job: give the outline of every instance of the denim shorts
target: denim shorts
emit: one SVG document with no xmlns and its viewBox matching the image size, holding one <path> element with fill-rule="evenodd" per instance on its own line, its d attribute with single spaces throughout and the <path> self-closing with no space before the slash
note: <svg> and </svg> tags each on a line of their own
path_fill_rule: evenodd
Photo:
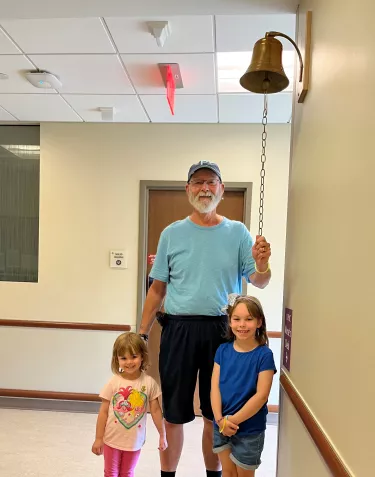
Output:
<svg viewBox="0 0 375 477">
<path fill-rule="evenodd" d="M 221 434 L 216 425 L 214 429 L 213 450 L 214 453 L 219 453 L 227 449 L 231 449 L 230 459 L 239 467 L 246 470 L 256 470 L 261 463 L 261 456 L 264 445 L 265 432 L 264 431 L 258 434 L 251 434 L 228 437 Z"/>
</svg>

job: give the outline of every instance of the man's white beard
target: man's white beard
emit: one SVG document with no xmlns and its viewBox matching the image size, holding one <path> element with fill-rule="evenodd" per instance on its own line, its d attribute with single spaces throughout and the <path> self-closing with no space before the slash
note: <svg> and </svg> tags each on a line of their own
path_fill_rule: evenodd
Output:
<svg viewBox="0 0 375 477">
<path fill-rule="evenodd" d="M 222 193 L 220 192 L 216 195 L 210 192 L 201 192 L 194 196 L 194 195 L 191 191 L 188 195 L 189 202 L 198 212 L 203 213 L 209 213 L 216 209 L 222 197 Z M 210 197 L 210 199 L 206 201 L 200 201 L 199 197 Z"/>
</svg>

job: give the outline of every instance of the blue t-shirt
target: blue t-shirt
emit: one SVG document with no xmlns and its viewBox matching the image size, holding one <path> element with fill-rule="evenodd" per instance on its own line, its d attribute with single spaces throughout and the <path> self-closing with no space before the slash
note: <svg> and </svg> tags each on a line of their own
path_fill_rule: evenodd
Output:
<svg viewBox="0 0 375 477">
<path fill-rule="evenodd" d="M 160 237 L 156 257 L 150 275 L 154 279 L 167 283 L 167 293 L 164 306 L 166 313 L 173 315 L 203 315 L 214 316 L 223 315 L 222 308 L 226 303 L 229 293 L 242 293 L 242 276 L 249 282 L 249 276 L 255 272 L 254 260 L 252 256 L 252 239 L 249 232 L 243 223 L 224 218 L 220 224 L 210 227 L 199 226 L 187 218 L 173 223 L 164 229 Z"/>
<path fill-rule="evenodd" d="M 273 354 L 269 347 L 265 345 L 260 346 L 249 352 L 239 352 L 234 349 L 233 342 L 229 342 L 219 346 L 215 356 L 215 361 L 220 367 L 220 377 L 219 386 L 221 394 L 222 404 L 222 416 L 233 415 L 241 409 L 247 402 L 250 398 L 256 394 L 258 377 L 260 372 L 270 370 L 277 372 L 274 361 Z M 263 407 L 253 416 L 240 424 L 236 435 L 256 434 L 263 432 L 266 428 L 266 417 L 268 413 L 267 402 Z"/>
</svg>

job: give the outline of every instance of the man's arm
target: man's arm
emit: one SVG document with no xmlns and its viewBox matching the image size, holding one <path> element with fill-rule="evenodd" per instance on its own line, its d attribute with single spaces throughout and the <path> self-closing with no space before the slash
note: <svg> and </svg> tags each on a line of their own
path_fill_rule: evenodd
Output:
<svg viewBox="0 0 375 477">
<path fill-rule="evenodd" d="M 243 236 L 240 247 L 240 252 L 242 271 L 242 275 L 254 286 L 258 288 L 265 288 L 269 283 L 271 276 L 271 272 L 269 268 L 269 261 L 271 254 L 271 249 L 270 245 L 263 236 L 257 235 L 254 243 L 247 228 L 243 224 L 242 230 Z"/>
<path fill-rule="evenodd" d="M 144 304 L 142 318 L 139 330 L 139 333 L 144 334 L 148 334 L 153 324 L 156 314 L 160 309 L 166 294 L 166 283 L 155 279 L 150 287 Z"/>
<path fill-rule="evenodd" d="M 269 259 L 271 255 L 271 247 L 264 237 L 257 235 L 256 240 L 252 247 L 252 256 L 255 262 L 255 269 L 256 271 L 249 276 L 250 283 L 254 286 L 261 289 L 265 288 L 268 284 L 270 280 L 271 276 L 271 271 L 269 265 Z"/>
<path fill-rule="evenodd" d="M 262 273 L 254 272 L 254 273 L 250 275 L 249 279 L 252 285 L 256 287 L 261 289 L 265 288 L 268 284 L 270 280 L 271 276 L 271 270 L 269 269 L 266 273 Z M 262 272 L 262 269 L 259 269 L 257 265 L 258 270 Z M 266 268 L 267 270 L 267 265 Z"/>
</svg>

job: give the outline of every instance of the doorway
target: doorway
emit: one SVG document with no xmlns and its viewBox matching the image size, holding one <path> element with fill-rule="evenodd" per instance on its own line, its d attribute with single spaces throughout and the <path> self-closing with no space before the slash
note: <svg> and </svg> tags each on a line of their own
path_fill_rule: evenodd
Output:
<svg viewBox="0 0 375 477">
<path fill-rule="evenodd" d="M 151 282 L 148 277 L 152 267 L 151 257 L 156 254 L 159 237 L 164 228 L 176 220 L 184 219 L 191 213 L 192 207 L 187 199 L 184 182 L 174 182 L 170 183 L 141 181 L 139 247 L 139 266 L 137 326 L 140 322 L 144 300 Z M 242 221 L 249 229 L 250 223 L 251 199 L 252 183 L 226 183 L 224 198 L 218 206 L 218 213 L 232 220 Z M 148 346 L 151 364 L 148 373 L 159 383 L 160 381 L 158 369 L 161 326 L 155 321 L 150 333 Z M 196 415 L 200 415 L 198 387 L 195 392 L 194 405 Z"/>
</svg>

